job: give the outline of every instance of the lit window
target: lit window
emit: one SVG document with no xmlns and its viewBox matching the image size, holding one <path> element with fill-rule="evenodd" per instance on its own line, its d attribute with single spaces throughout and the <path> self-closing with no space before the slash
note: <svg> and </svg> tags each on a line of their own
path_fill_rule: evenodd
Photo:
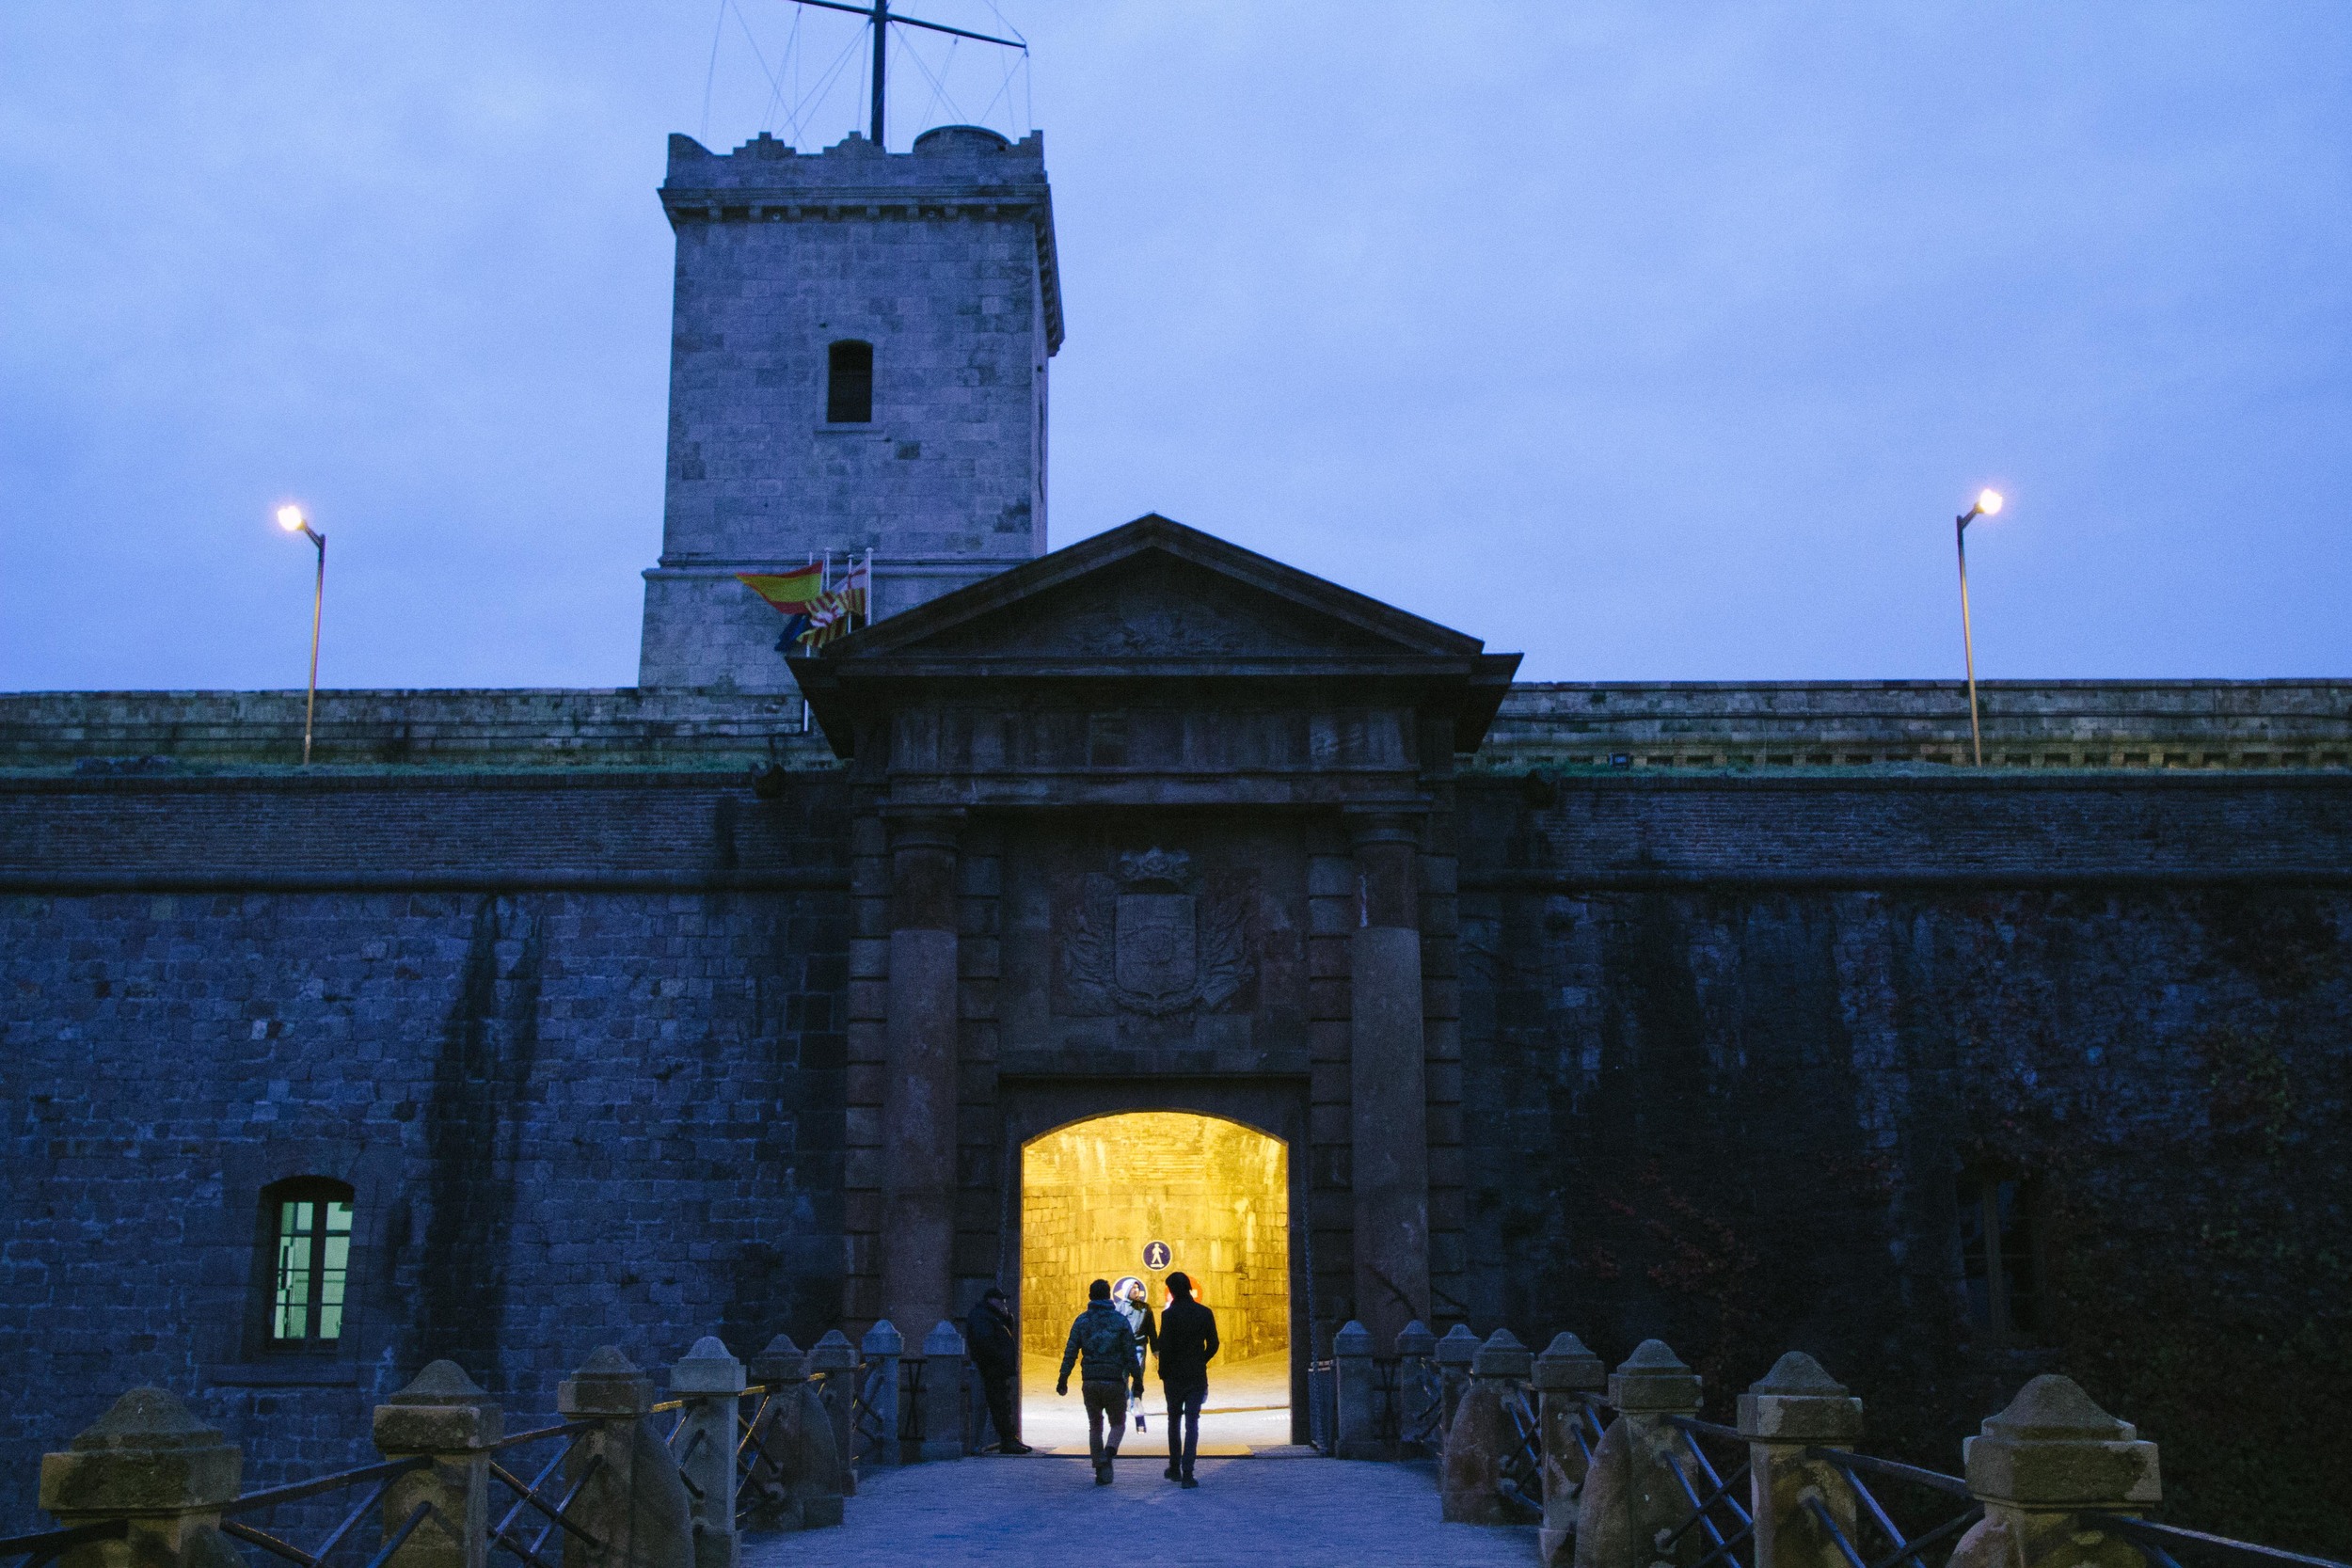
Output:
<svg viewBox="0 0 2352 1568">
<path fill-rule="evenodd" d="M 2028 1337 L 2037 1330 L 2036 1263 L 2028 1195 L 2021 1182 L 1992 1176 L 1963 1176 L 1957 1193 L 1963 1278 L 1970 1322 L 1999 1338 Z"/>
<path fill-rule="evenodd" d="M 353 1222 L 352 1191 L 340 1183 L 316 1180 L 299 1180 L 273 1185 L 264 1198 L 272 1212 L 273 1232 L 269 1339 L 278 1348 L 335 1344 L 342 1337 L 347 1291 Z"/>
<path fill-rule="evenodd" d="M 830 344 L 827 395 L 827 421 L 833 423 L 865 423 L 872 420 L 874 348 L 871 343 L 858 341 L 840 341 Z"/>
</svg>

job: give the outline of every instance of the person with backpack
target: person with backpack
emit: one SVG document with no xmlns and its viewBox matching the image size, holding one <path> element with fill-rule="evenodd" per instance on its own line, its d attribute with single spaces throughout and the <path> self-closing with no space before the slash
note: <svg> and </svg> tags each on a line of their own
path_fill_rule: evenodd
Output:
<svg viewBox="0 0 2352 1568">
<path fill-rule="evenodd" d="M 1142 1396 L 1142 1362 L 1139 1347 L 1125 1317 L 1113 1306 L 1109 1281 L 1098 1278 L 1090 1283 L 1089 1307 L 1073 1322 L 1057 1384 L 1057 1395 L 1067 1396 L 1073 1364 L 1081 1365 L 1082 1395 L 1089 1420 L 1089 1449 L 1097 1485 L 1112 1484 L 1114 1464 L 1125 1424 L 1130 1387 L 1137 1400 Z"/>
<path fill-rule="evenodd" d="M 1220 1347 L 1213 1311 L 1195 1300 L 1187 1274 L 1176 1271 L 1166 1277 L 1169 1300 L 1159 1318 L 1157 1365 L 1166 1402 L 1169 1460 L 1165 1475 L 1186 1489 L 1198 1488 L 1194 1474 L 1200 1417 L 1207 1390 L 1206 1368 Z"/>
</svg>

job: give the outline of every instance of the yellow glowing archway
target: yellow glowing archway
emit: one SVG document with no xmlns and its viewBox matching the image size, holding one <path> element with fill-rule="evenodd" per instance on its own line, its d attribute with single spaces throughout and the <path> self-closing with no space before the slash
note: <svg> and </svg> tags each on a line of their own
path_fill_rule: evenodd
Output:
<svg viewBox="0 0 2352 1568">
<path fill-rule="evenodd" d="M 1155 1313 L 1166 1303 L 1165 1277 L 1177 1270 L 1191 1276 L 1198 1297 L 1216 1311 L 1224 1347 L 1216 1361 L 1236 1377 L 1248 1367 L 1275 1392 L 1263 1397 L 1286 1405 L 1290 1325 L 1289 1149 L 1283 1141 L 1233 1121 L 1190 1113 L 1151 1111 L 1115 1114 L 1071 1123 L 1032 1139 L 1022 1148 L 1021 1307 L 1026 1394 L 1048 1391 L 1072 1320 L 1085 1306 L 1089 1280 L 1133 1275 L 1144 1280 Z M 1164 1265 L 1147 1267 L 1145 1248 L 1156 1241 L 1169 1249 Z M 1212 1371 L 1212 1404 L 1219 1402 L 1217 1371 Z M 1278 1404 L 1251 1405 L 1271 1415 Z"/>
</svg>

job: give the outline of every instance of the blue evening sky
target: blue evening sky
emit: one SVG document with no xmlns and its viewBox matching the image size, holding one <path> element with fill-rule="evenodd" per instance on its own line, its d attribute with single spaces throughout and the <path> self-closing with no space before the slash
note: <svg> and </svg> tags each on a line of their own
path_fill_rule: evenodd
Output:
<svg viewBox="0 0 2352 1568">
<path fill-rule="evenodd" d="M 919 43 L 897 74 L 893 145 L 948 119 L 1046 130 L 1070 331 L 1053 372 L 1051 535 L 1057 546 L 1153 509 L 1525 653 L 1536 679 L 1930 677 L 1960 672 L 1950 518 L 1982 483 L 2011 492 L 2010 511 L 1970 535 L 1980 673 L 1992 677 L 2352 675 L 2352 4 L 2090 0 L 2061 4 L 1282 0 L 901 0 L 914 13 L 993 32 L 998 10 L 1034 44 L 1025 75 L 985 46 Z M 310 551 L 268 522 L 282 497 L 308 502 L 331 538 L 324 685 L 628 685 L 635 676 L 641 583 L 660 544 L 671 240 L 654 196 L 671 130 L 728 149 L 765 127 L 814 150 L 857 121 L 856 62 L 814 92 L 861 25 L 767 0 L 401 0 L 401 4 L 12 2 L 0 24 L 0 689 L 298 686 L 307 644 Z"/>
</svg>

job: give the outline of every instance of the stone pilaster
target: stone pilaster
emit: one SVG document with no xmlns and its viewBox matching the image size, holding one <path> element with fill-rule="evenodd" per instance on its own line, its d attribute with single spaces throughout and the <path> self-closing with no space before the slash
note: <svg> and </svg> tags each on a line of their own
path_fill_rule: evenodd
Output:
<svg viewBox="0 0 2352 1568">
<path fill-rule="evenodd" d="M 1334 1455 L 1342 1459 L 1376 1459 L 1386 1457 L 1375 1434 L 1372 1386 L 1374 1339 L 1360 1322 L 1349 1321 L 1332 1338 L 1335 1385 L 1335 1413 Z"/>
<path fill-rule="evenodd" d="M 68 1528 L 122 1517 L 129 1528 L 124 1538 L 75 1546 L 59 1560 L 66 1568 L 242 1568 L 243 1557 L 218 1530 L 221 1506 L 237 1496 L 243 1460 L 240 1449 L 195 1420 L 176 1396 L 159 1387 L 137 1387 L 123 1395 L 106 1414 L 72 1440 L 67 1450 L 41 1457 L 39 1504 Z"/>
<path fill-rule="evenodd" d="M 1439 1433 L 1450 1434 L 1462 1398 L 1468 1389 L 1471 1368 L 1481 1341 L 1466 1324 L 1457 1323 L 1435 1345 L 1434 1357 L 1438 1369 L 1440 1406 L 1438 1427 Z"/>
<path fill-rule="evenodd" d="M 865 1334 L 860 1344 L 863 1370 L 860 1373 L 869 1429 L 863 1459 L 869 1464 L 894 1465 L 902 1463 L 899 1434 L 899 1371 L 904 1350 L 903 1338 L 888 1319 L 882 1320 Z M 853 1431 L 849 1459 L 852 1465 L 858 1461 L 860 1434 Z"/>
<path fill-rule="evenodd" d="M 1954 1549 L 1948 1568 L 2139 1568 L 2143 1555 L 2112 1530 L 2083 1515 L 2094 1513 L 2137 1516 L 2161 1499 L 2157 1445 L 2137 1438 L 2135 1427 L 2107 1414 L 2076 1385 L 2062 1375 L 2043 1374 L 2029 1381 L 2004 1411 L 1983 1422 L 1981 1433 L 1964 1444 L 1964 1473 L 1970 1491 L 1986 1512 Z"/>
<path fill-rule="evenodd" d="M 445 1359 L 429 1363 L 411 1383 L 373 1412 L 373 1443 L 388 1460 L 421 1454 L 431 1460 L 430 1465 L 396 1479 L 381 1504 L 386 1539 L 402 1530 L 420 1504 L 431 1504 L 435 1513 L 418 1525 L 395 1556 L 405 1568 L 483 1568 L 488 1558 L 489 1452 L 502 1435 L 502 1409 L 454 1363 Z"/>
<path fill-rule="evenodd" d="M 1857 1499 L 1847 1475 L 1833 1465 L 1804 1456 L 1809 1447 L 1850 1450 L 1861 1433 L 1863 1406 L 1810 1355 L 1790 1351 L 1738 1400 L 1738 1425 L 1749 1443 L 1756 1568 L 1843 1568 L 1845 1560 L 1835 1539 L 1805 1504 L 1809 1496 L 1820 1499 L 1850 1541 L 1856 1535 Z"/>
<path fill-rule="evenodd" d="M 1410 1321 L 1429 1314 L 1429 1164 L 1417 819 L 1392 814 L 1351 818 L 1358 879 L 1357 921 L 1350 945 L 1351 1047 L 1351 1166 L 1354 1189 L 1357 1316 L 1378 1339 L 1391 1339 Z"/>
<path fill-rule="evenodd" d="M 950 1313 L 958 1120 L 958 1040 L 957 821 L 944 814 L 891 818 L 891 889 L 882 1153 L 882 1283 L 884 1312 L 917 1323 L 940 1321 Z"/>
</svg>

